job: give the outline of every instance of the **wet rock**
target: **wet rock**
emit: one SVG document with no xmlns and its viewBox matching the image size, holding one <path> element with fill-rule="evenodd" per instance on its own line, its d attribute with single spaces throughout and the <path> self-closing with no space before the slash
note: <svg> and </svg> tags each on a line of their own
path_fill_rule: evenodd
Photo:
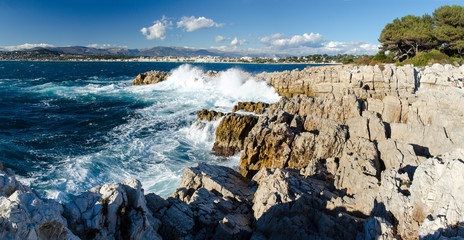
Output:
<svg viewBox="0 0 464 240">
<path fill-rule="evenodd" d="M 242 150 L 244 146 L 244 140 L 248 134 L 258 121 L 258 117 L 250 115 L 244 115 L 236 114 L 232 113 L 225 116 L 221 121 L 219 125 L 216 130 L 215 136 L 215 142 L 212 151 L 216 154 L 224 156 L 230 156 L 234 155 Z"/>
<path fill-rule="evenodd" d="M 132 85 L 142 85 L 155 84 L 162 81 L 165 81 L 169 75 L 169 72 L 161 71 L 150 71 L 148 72 L 139 74 L 136 78 L 132 83 Z"/>
<path fill-rule="evenodd" d="M 225 115 L 221 112 L 217 112 L 213 110 L 209 110 L 203 109 L 199 112 L 197 112 L 198 120 L 201 121 L 214 121 L 219 119 Z"/>
<path fill-rule="evenodd" d="M 258 103 L 252 102 L 238 102 L 238 104 L 234 106 L 232 111 L 235 112 L 242 110 L 246 112 L 252 112 L 256 114 L 263 114 L 269 106 L 269 104 L 261 102 L 256 102 Z"/>
<path fill-rule="evenodd" d="M 78 239 L 67 227 L 66 219 L 62 217 L 63 207 L 58 203 L 53 200 L 43 199 L 38 196 L 34 191 L 17 181 L 12 171 L 3 167 L 0 171 L 0 239 Z"/>
</svg>

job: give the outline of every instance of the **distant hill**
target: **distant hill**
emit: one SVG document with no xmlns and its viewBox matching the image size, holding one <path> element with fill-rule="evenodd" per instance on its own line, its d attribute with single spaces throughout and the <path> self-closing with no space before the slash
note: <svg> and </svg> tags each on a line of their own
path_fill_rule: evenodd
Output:
<svg viewBox="0 0 464 240">
<path fill-rule="evenodd" d="M 225 52 L 213 50 L 197 49 L 181 47 L 165 47 L 161 46 L 149 48 L 139 49 L 115 48 L 96 48 L 80 46 L 71 46 L 67 47 L 56 47 L 36 48 L 25 51 L 30 51 L 42 49 L 46 49 L 66 54 L 93 55 L 115 55 L 138 56 L 146 56 L 150 57 L 157 56 L 175 56 L 182 57 L 205 56 L 233 57 L 240 57 L 245 56 L 244 54 L 229 52 Z"/>
</svg>

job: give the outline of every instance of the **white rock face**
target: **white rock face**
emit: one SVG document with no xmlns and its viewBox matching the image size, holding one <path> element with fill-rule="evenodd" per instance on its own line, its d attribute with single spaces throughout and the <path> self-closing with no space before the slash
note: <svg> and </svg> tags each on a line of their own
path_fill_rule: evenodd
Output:
<svg viewBox="0 0 464 240">
<path fill-rule="evenodd" d="M 326 205 L 334 198 L 338 198 L 339 195 L 330 191 L 323 181 L 318 180 L 311 178 L 306 178 L 297 171 L 289 169 L 270 168 L 270 169 L 264 168 L 255 175 L 253 180 L 257 186 L 257 188 L 254 198 L 253 210 L 256 221 L 256 227 L 253 233 L 252 239 L 260 239 L 264 238 L 279 239 L 291 238 L 298 239 L 337 239 L 341 238 L 348 239 L 354 239 L 357 237 L 362 237 L 363 224 L 362 220 L 352 216 L 345 212 L 341 211 L 336 214 Z"/>
<path fill-rule="evenodd" d="M 159 220 L 153 217 L 151 211 L 146 207 L 146 202 L 140 182 L 134 179 L 130 179 L 120 183 L 108 183 L 102 186 L 97 186 L 77 197 L 72 201 L 65 205 L 65 214 L 73 231 L 82 238 L 111 239 L 120 238 L 143 239 L 161 239 L 157 232 L 160 224 Z"/>
<path fill-rule="evenodd" d="M 459 233 L 459 236 L 464 237 L 464 230 L 457 231 L 462 227 L 457 226 L 464 222 L 464 150 L 460 149 L 451 154 L 444 156 L 441 160 L 437 159 L 429 159 L 418 167 L 414 175 L 414 179 L 411 186 L 411 203 L 413 207 L 413 214 L 419 217 L 425 217 L 423 223 L 420 227 L 419 236 L 422 237 L 433 236 L 438 233 L 448 237 L 453 236 Z"/>
<path fill-rule="evenodd" d="M 251 224 L 252 220 L 251 208 L 253 195 L 254 192 L 248 187 L 248 180 L 243 177 L 237 172 L 227 167 L 204 164 L 200 164 L 196 167 L 187 168 L 184 172 L 181 183 L 179 187 L 171 196 L 168 200 L 168 205 L 163 209 L 157 212 L 161 213 L 162 226 L 160 232 L 164 239 L 177 239 L 181 238 L 190 239 L 249 239 L 252 232 Z M 179 229 L 179 218 L 183 221 L 182 225 Z"/>
<path fill-rule="evenodd" d="M 63 210 L 62 206 L 53 200 L 40 199 L 33 191 L 16 180 L 14 174 L 9 170 L 4 169 L 0 163 L 0 239 L 78 239 L 67 227 L 67 222 L 62 216 Z"/>
</svg>

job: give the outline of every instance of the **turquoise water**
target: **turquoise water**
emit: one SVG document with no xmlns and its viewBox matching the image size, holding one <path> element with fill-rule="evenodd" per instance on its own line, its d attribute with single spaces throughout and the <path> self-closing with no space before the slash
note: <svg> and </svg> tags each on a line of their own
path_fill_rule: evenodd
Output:
<svg viewBox="0 0 464 240">
<path fill-rule="evenodd" d="M 305 67 L 305 65 L 207 64 L 156 63 L 56 62 L 0 62 L 0 160 L 5 166 L 14 170 L 19 179 L 27 183 L 43 196 L 66 202 L 72 194 L 77 194 L 99 184 L 133 178 L 140 179 L 146 192 L 153 192 L 165 196 L 171 194 L 179 182 L 184 168 L 202 162 L 236 166 L 239 156 L 224 158 L 213 155 L 210 150 L 214 140 L 214 132 L 217 122 L 200 125 L 196 124 L 196 112 L 204 108 L 229 112 L 237 101 L 257 101 L 276 102 L 279 98 L 271 87 L 242 75 L 237 69 L 255 73 L 266 71 L 279 71 Z M 166 81 L 156 85 L 138 86 L 131 85 L 137 74 L 150 70 L 172 71 L 172 76 Z M 208 70 L 227 71 L 218 79 L 209 79 L 202 74 Z"/>
</svg>

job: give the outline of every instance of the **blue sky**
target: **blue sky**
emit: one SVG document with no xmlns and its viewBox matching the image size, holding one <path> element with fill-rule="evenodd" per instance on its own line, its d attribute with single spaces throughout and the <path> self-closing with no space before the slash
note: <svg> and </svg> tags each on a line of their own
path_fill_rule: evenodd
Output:
<svg viewBox="0 0 464 240">
<path fill-rule="evenodd" d="M 222 50 L 261 53 L 285 53 L 293 55 L 302 55 L 318 53 L 377 53 L 378 38 L 383 27 L 394 19 L 410 14 L 417 15 L 430 14 L 437 8 L 444 5 L 464 5 L 464 0 L 284 0 L 236 0 L 232 1 L 210 0 L 195 1 L 191 0 L 178 1 L 174 0 L 78 0 L 45 1 L 31 0 L 0 0 L 0 45 L 5 49 L 14 49 L 17 45 L 34 46 L 38 44 L 58 46 L 79 46 L 146 48 L 156 46 L 177 46 L 197 48 L 213 48 Z"/>
</svg>

